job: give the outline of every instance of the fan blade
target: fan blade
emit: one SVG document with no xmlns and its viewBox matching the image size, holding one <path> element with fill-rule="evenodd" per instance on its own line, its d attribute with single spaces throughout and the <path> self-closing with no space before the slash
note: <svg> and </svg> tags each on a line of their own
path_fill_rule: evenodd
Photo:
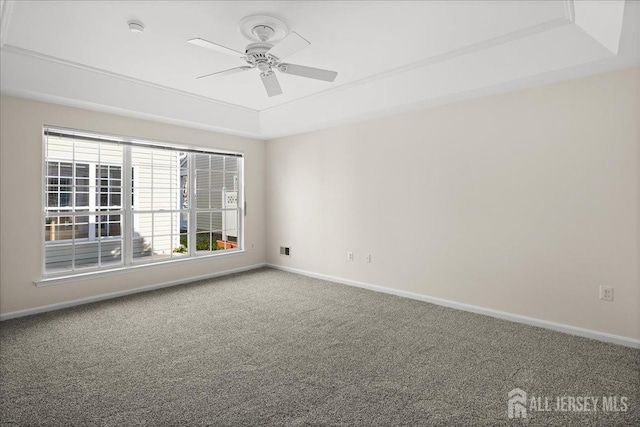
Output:
<svg viewBox="0 0 640 427">
<path fill-rule="evenodd" d="M 284 73 L 315 79 L 331 82 L 333 82 L 337 76 L 337 72 L 333 71 L 298 65 L 294 64 L 283 63 L 278 66 L 278 70 Z"/>
<path fill-rule="evenodd" d="M 245 53 L 240 52 L 235 50 L 212 42 L 199 38 L 189 39 L 188 42 L 197 46 L 209 49 L 217 52 L 242 58 L 245 57 Z"/>
<path fill-rule="evenodd" d="M 269 72 L 267 73 L 261 73 L 261 78 L 266 90 L 269 97 L 270 97 L 282 94 L 282 90 L 280 86 L 276 76 L 274 72 Z"/>
<path fill-rule="evenodd" d="M 295 32 L 290 32 L 287 36 L 269 50 L 267 53 L 268 54 L 275 57 L 279 59 L 283 59 L 297 52 L 310 45 L 308 41 Z"/>
<path fill-rule="evenodd" d="M 195 79 L 199 79 L 215 75 L 224 75 L 233 74 L 239 72 L 246 71 L 253 68 L 254 67 L 248 66 L 240 66 L 242 67 L 237 67 L 221 71 L 216 72 L 201 76 L 200 76 Z"/>
</svg>

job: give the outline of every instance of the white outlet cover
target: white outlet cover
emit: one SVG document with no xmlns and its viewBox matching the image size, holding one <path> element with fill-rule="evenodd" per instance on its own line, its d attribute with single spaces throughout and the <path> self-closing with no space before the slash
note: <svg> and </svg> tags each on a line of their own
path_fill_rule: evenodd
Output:
<svg viewBox="0 0 640 427">
<path fill-rule="evenodd" d="M 614 289 L 615 288 L 611 287 L 600 286 L 599 291 L 599 296 L 601 300 L 609 301 L 613 301 L 614 299 Z"/>
</svg>

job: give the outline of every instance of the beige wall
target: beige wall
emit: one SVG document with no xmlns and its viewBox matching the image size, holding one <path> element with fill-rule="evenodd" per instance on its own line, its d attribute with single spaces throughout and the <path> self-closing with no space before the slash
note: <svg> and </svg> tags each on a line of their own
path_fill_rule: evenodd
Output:
<svg viewBox="0 0 640 427">
<path fill-rule="evenodd" d="M 256 140 L 107 114 L 2 96 L 0 112 L 0 314 L 109 293 L 121 291 L 263 263 L 265 259 L 264 244 L 265 217 L 264 206 L 264 143 Z M 247 252 L 243 254 L 205 259 L 186 263 L 161 266 L 110 277 L 103 277 L 38 288 L 32 283 L 40 278 L 41 266 L 42 127 L 47 125 L 215 148 L 245 152 L 245 182 L 248 213 L 245 219 L 245 240 Z M 255 243 L 255 249 L 251 250 L 251 243 Z"/>
<path fill-rule="evenodd" d="M 267 142 L 267 261 L 275 264 L 426 295 L 636 339 L 640 338 L 639 295 L 639 76 L 639 68 L 582 79 L 275 140 Z M 615 302 L 598 300 L 598 285 L 615 286 Z M 291 259 L 277 255 L 279 244 L 292 245 Z M 355 252 L 355 262 L 347 261 L 347 250 Z M 372 253 L 372 264 L 364 263 L 364 254 Z"/>
<path fill-rule="evenodd" d="M 640 149 L 638 121 L 640 114 L 640 68 L 577 80 L 270 141 L 265 144 L 255 140 L 2 96 L 0 108 L 0 314 L 254 265 L 266 261 L 286 266 L 638 339 L 640 335 Z M 245 243 L 257 247 L 241 255 L 212 259 L 39 288 L 32 283 L 40 277 L 41 237 L 41 132 L 43 124 L 246 152 L 245 181 L 248 205 Z M 615 302 L 598 301 L 598 285 L 615 286 Z M 278 245 L 292 245 L 292 258 L 279 257 Z M 346 251 L 355 252 L 355 262 L 347 261 Z M 364 254 L 372 254 L 372 264 L 364 263 Z"/>
</svg>

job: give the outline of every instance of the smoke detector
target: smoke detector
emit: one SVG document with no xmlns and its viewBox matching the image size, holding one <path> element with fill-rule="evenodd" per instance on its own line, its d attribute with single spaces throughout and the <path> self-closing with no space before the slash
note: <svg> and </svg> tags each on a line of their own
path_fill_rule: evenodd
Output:
<svg viewBox="0 0 640 427">
<path fill-rule="evenodd" d="M 144 30 L 144 26 L 141 22 L 133 20 L 128 22 L 128 26 L 131 32 L 138 34 L 142 33 Z"/>
</svg>

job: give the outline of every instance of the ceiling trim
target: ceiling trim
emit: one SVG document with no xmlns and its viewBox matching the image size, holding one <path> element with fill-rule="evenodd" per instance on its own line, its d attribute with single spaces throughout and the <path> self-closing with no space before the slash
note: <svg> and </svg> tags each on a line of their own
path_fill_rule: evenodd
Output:
<svg viewBox="0 0 640 427">
<path fill-rule="evenodd" d="M 615 55 L 618 54 L 620 40 L 624 17 L 624 12 L 626 4 L 625 0 L 610 0 L 606 2 L 600 2 L 580 0 L 574 3 L 576 10 L 575 24 L 593 39 Z"/>
<path fill-rule="evenodd" d="M 271 107 L 259 111 L 262 112 L 269 112 L 288 105 L 335 93 L 378 80 L 386 79 L 395 75 L 410 71 L 465 55 L 477 52 L 547 31 L 566 25 L 573 23 L 565 17 L 563 18 L 558 18 L 502 35 L 434 56 L 402 66 L 334 87 L 302 97 Z M 566 2 L 574 2 L 571 0 L 566 0 Z"/>
<path fill-rule="evenodd" d="M 274 106 L 259 110 L 158 84 L 51 56 L 8 44 L 6 38 L 11 12 L 16 0 L 0 0 L 2 32 L 4 46 L 0 46 L 0 52 L 24 58 L 18 64 L 28 61 L 39 60 L 44 67 L 65 66 L 84 73 L 89 81 L 95 82 L 103 78 L 112 78 L 114 86 L 120 80 L 123 85 L 134 84 L 155 90 L 158 96 L 169 98 L 176 95 L 188 98 L 176 104 L 173 113 L 180 110 L 177 104 L 194 105 L 200 102 L 204 110 L 216 110 L 226 117 L 228 113 L 233 129 L 211 122 L 217 114 L 201 115 L 192 120 L 193 111 L 173 116 L 165 111 L 146 107 L 134 112 L 128 107 L 98 97 L 93 99 L 74 100 L 71 95 L 54 91 L 33 93 L 29 85 L 48 88 L 39 84 L 37 74 L 30 75 L 31 83 L 11 89 L 11 85 L 0 88 L 4 94 L 106 112 L 255 138 L 262 140 L 325 128 L 371 118 L 433 106 L 489 94 L 494 90 L 498 93 L 554 81 L 558 72 L 546 71 L 543 78 L 538 76 L 521 77 L 510 82 L 472 89 L 459 93 L 445 95 L 421 101 L 412 101 L 380 110 L 365 112 L 354 116 L 330 119 L 331 114 L 318 116 L 328 121 L 310 123 L 302 128 L 293 127 L 275 131 L 268 125 L 280 123 L 275 119 L 291 110 L 304 110 L 306 105 L 327 96 L 335 97 L 346 96 L 352 91 L 365 91 L 368 84 L 381 84 L 387 79 L 403 79 L 403 73 L 420 72 L 422 68 L 445 67 L 452 61 L 464 61 L 467 55 L 477 56 L 496 48 L 501 50 L 508 43 L 526 43 L 539 37 L 548 37 L 556 31 L 569 31 L 575 28 L 612 53 L 603 43 L 581 27 L 580 18 L 576 21 L 576 6 L 583 7 L 583 3 L 591 4 L 587 1 L 562 0 L 564 8 L 557 18 L 468 45 L 337 86 Z M 243 114 L 257 118 L 254 131 L 240 131 L 241 123 L 245 123 Z M 21 70 L 13 66 L 12 75 L 16 82 L 20 82 Z"/>
<path fill-rule="evenodd" d="M 568 21 L 572 23 L 575 23 L 575 9 L 574 0 L 564 0 L 564 8 L 565 16 Z"/>
<path fill-rule="evenodd" d="M 294 135 L 319 131 L 361 122 L 402 114 L 406 114 L 431 108 L 438 107 L 490 96 L 502 96 L 510 93 L 538 87 L 587 77 L 617 70 L 617 67 L 610 67 L 605 64 L 601 63 L 596 66 L 586 67 L 577 66 L 577 74 L 572 68 L 559 71 L 554 71 L 532 76 L 521 77 L 513 81 L 472 89 L 459 93 L 451 94 L 431 99 L 408 103 L 388 108 L 314 124 L 303 129 L 287 130 L 280 132 L 262 133 L 259 139 L 269 141 Z"/>
<path fill-rule="evenodd" d="M 93 72 L 37 57 L 17 54 L 5 49 L 0 49 L 0 60 L 2 80 L 0 87 L 1 94 L 94 111 L 98 111 L 126 116 L 199 128 L 205 126 L 217 132 L 255 137 L 260 136 L 259 121 L 259 113 L 251 110 L 227 107 L 206 99 L 185 95 L 179 92 L 160 89 L 134 81 L 115 78 L 106 74 Z M 60 82 L 56 79 L 61 76 L 66 76 Z"/>
<path fill-rule="evenodd" d="M 1 16 L 0 25 L 0 49 L 4 46 L 6 39 L 7 33 L 9 26 L 10 19 L 12 15 L 15 0 L 0 0 L 0 12 Z"/>
<path fill-rule="evenodd" d="M 364 78 L 330 88 L 268 108 L 258 110 L 173 88 L 157 84 L 116 73 L 47 55 L 8 44 L 0 45 L 0 49 L 20 55 L 28 56 L 69 66 L 152 87 L 228 107 L 258 113 L 276 110 L 281 107 L 342 91 L 364 84 L 383 79 L 405 72 L 451 59 L 460 56 L 476 52 L 556 28 L 574 22 L 573 0 L 563 0 L 565 8 L 565 17 L 558 18 L 492 38 L 399 67 L 372 75 Z M 8 28 L 9 14 L 3 13 L 2 19 L 8 22 L 2 27 L 3 32 Z M 10 9 L 15 0 L 0 0 L 10 6 L 4 6 Z"/>
<path fill-rule="evenodd" d="M 21 56 L 30 57 L 55 63 L 91 72 L 126 81 L 131 82 L 166 91 L 223 106 L 225 107 L 258 113 L 259 111 L 251 108 L 199 95 L 189 92 L 157 84 L 97 68 L 70 61 L 14 46 L 6 43 L 0 50 L 16 54 Z"/>
<path fill-rule="evenodd" d="M 41 93 L 22 90 L 8 89 L 1 89 L 0 95 L 51 104 L 78 109 L 121 116 L 131 118 L 196 129 L 242 137 L 245 137 L 257 140 L 266 140 L 261 134 L 248 131 L 241 131 L 229 128 L 164 116 L 156 114 L 130 110 L 103 104 L 97 105 L 89 102 L 55 96 Z"/>
</svg>

